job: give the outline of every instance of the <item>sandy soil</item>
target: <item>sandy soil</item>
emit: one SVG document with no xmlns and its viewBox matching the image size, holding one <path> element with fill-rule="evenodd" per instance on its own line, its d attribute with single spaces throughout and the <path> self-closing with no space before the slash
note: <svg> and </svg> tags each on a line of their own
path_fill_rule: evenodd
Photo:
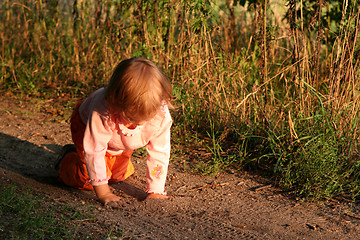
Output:
<svg viewBox="0 0 360 240">
<path fill-rule="evenodd" d="M 52 103 L 21 103 L 14 100 L 8 100 L 2 97 L 0 107 L 0 183 L 16 184 L 23 188 L 31 187 L 33 192 L 43 195 L 51 205 L 60 205 L 69 204 L 86 210 L 93 206 L 91 214 L 96 216 L 96 220 L 78 222 L 78 227 L 73 235 L 80 236 L 86 232 L 103 240 L 110 229 L 124 229 L 122 238 L 141 239 L 360 239 L 360 205 L 350 202 L 333 200 L 323 203 L 305 203 L 292 198 L 289 194 L 273 186 L 270 181 L 247 173 L 223 173 L 215 177 L 195 175 L 183 171 L 174 163 L 170 165 L 166 191 L 173 197 L 169 200 L 143 200 L 145 196 L 145 159 L 133 158 L 136 174 L 124 182 L 113 185 L 116 193 L 123 197 L 122 207 L 116 209 L 104 207 L 97 201 L 93 192 L 74 190 L 57 183 L 53 164 L 62 145 L 70 143 L 69 127 L 66 122 L 61 123 L 53 117 L 52 113 L 44 109 L 43 105 Z"/>
</svg>

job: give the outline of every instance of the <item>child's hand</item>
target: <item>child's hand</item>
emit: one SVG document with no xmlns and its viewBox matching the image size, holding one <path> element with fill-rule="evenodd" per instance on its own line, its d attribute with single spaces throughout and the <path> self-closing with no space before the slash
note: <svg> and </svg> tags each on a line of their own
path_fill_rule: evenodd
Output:
<svg viewBox="0 0 360 240">
<path fill-rule="evenodd" d="M 171 198 L 169 196 L 157 193 L 151 193 L 145 198 L 148 199 L 167 199 Z"/>
<path fill-rule="evenodd" d="M 111 202 L 116 202 L 120 201 L 120 197 L 112 193 L 108 184 L 103 184 L 105 185 L 95 186 L 94 185 L 94 189 L 96 194 L 100 201 L 101 202 L 105 205 L 106 205 Z"/>
<path fill-rule="evenodd" d="M 108 193 L 110 194 L 107 194 L 101 197 L 99 197 L 100 202 L 101 202 L 105 205 L 106 205 L 113 202 L 118 202 L 120 201 L 120 197 L 119 197 L 112 193 Z"/>
</svg>

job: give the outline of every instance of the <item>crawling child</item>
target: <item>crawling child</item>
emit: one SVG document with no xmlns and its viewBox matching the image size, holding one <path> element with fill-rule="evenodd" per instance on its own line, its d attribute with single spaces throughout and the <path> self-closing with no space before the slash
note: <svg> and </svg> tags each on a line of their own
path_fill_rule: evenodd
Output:
<svg viewBox="0 0 360 240">
<path fill-rule="evenodd" d="M 171 102 L 172 96 L 172 88 L 170 82 L 161 70 L 152 62 L 143 58 L 132 58 L 120 62 L 115 69 L 107 86 L 97 90 L 84 100 L 79 102 L 74 110 L 70 120 L 72 139 L 74 143 L 64 146 L 55 166 L 60 181 L 69 186 L 80 189 L 94 190 L 99 200 L 105 205 L 111 202 L 118 202 L 121 198 L 113 194 L 108 184 L 124 180 L 134 173 L 134 168 L 130 160 L 133 150 L 146 146 L 147 154 L 147 188 L 148 198 L 157 198 L 164 199 L 168 198 L 164 190 L 170 154 L 170 129 L 172 121 L 169 111 L 172 106 Z"/>
</svg>

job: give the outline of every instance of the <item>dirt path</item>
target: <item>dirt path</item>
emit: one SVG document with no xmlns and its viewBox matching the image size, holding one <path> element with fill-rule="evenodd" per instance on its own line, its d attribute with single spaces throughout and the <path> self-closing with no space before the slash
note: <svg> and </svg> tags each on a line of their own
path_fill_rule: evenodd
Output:
<svg viewBox="0 0 360 240">
<path fill-rule="evenodd" d="M 112 228 L 123 228 L 123 238 L 130 237 L 134 239 L 360 239 L 360 207 L 354 203 L 332 201 L 320 204 L 307 204 L 291 199 L 283 192 L 255 176 L 240 174 L 222 174 L 216 177 L 205 177 L 182 172 L 174 163 L 170 166 L 167 184 L 167 190 L 172 199 L 167 201 L 151 200 L 143 201 L 145 184 L 145 161 L 141 159 L 133 159 L 136 170 L 136 174 L 123 183 L 113 185 L 116 192 L 123 197 L 123 206 L 118 209 L 106 208 L 96 201 L 93 192 L 73 190 L 58 184 L 56 180 L 56 173 L 53 169 L 53 163 L 61 146 L 70 142 L 68 124 L 52 121 L 51 115 L 40 111 L 37 104 L 27 104 L 23 106 L 13 101 L 2 99 L 0 106 L 0 180 L 31 187 L 34 191 L 41 193 L 53 205 L 71 204 L 87 210 L 89 205 L 96 207 L 91 214 L 96 215 L 96 221 L 79 223 L 79 231 L 94 232 L 94 237 Z"/>
</svg>

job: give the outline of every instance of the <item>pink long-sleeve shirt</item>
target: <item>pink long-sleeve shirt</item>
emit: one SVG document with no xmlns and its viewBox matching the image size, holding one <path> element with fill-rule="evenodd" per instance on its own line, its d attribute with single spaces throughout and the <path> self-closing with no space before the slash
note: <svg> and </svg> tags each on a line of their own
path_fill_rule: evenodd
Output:
<svg viewBox="0 0 360 240">
<path fill-rule="evenodd" d="M 164 193 L 164 190 L 168 167 L 170 154 L 170 128 L 172 124 L 172 120 L 167 105 L 162 106 L 155 117 L 134 129 L 130 129 L 125 126 L 126 124 L 118 114 L 109 112 L 109 108 L 105 99 L 105 89 L 101 88 L 89 96 L 81 105 L 79 109 L 80 116 L 86 127 L 83 140 L 85 155 L 85 160 L 91 184 L 96 186 L 108 183 L 108 177 L 106 171 L 105 155 L 107 151 L 112 155 L 117 155 L 126 150 L 131 150 L 146 146 L 148 154 L 147 159 L 147 192 L 152 193 Z"/>
</svg>

